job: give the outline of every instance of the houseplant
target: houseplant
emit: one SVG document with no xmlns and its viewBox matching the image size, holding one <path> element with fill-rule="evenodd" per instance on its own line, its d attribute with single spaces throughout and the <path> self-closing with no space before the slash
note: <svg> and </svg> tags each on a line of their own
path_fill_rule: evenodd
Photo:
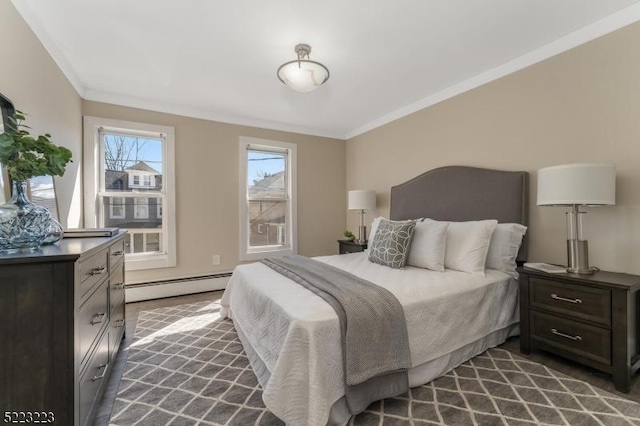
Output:
<svg viewBox="0 0 640 426">
<path fill-rule="evenodd" d="M 345 238 L 345 240 L 352 241 L 356 238 L 355 237 L 353 233 L 351 231 L 347 230 L 343 234 Z"/>
<path fill-rule="evenodd" d="M 0 136 L 0 161 L 8 172 L 12 185 L 12 199 L 0 206 L 0 251 L 37 248 L 44 242 L 49 232 L 52 220 L 47 209 L 43 207 L 35 205 L 29 200 L 27 192 L 27 180 L 33 177 L 46 175 L 53 176 L 63 176 L 67 164 L 71 161 L 72 153 L 66 148 L 55 145 L 50 139 L 51 135 L 47 134 L 36 137 L 30 136 L 29 127 L 24 124 L 25 114 L 17 110 L 13 116 L 9 118 L 10 124 Z"/>
</svg>

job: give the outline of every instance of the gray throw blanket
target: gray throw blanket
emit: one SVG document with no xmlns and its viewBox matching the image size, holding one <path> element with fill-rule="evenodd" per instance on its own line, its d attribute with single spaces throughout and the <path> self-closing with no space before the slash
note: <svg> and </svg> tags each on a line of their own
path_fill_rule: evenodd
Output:
<svg viewBox="0 0 640 426">
<path fill-rule="evenodd" d="M 347 404 L 351 413 L 355 414 L 363 410 L 373 401 L 401 394 L 408 390 L 408 370 L 411 366 L 411 360 L 406 322 L 403 309 L 398 300 L 387 290 L 375 284 L 333 266 L 301 256 L 286 256 L 282 258 L 266 259 L 262 263 L 303 286 L 329 303 L 337 313 L 340 323 L 345 370 L 346 392 Z"/>
</svg>

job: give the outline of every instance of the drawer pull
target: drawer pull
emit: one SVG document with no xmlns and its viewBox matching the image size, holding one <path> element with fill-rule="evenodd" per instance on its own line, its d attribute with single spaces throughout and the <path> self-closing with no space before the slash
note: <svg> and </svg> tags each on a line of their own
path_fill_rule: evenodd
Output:
<svg viewBox="0 0 640 426">
<path fill-rule="evenodd" d="M 120 250 L 118 251 L 116 251 L 112 253 L 112 256 L 116 257 L 123 256 L 125 254 L 124 251 Z"/>
<path fill-rule="evenodd" d="M 116 321 L 116 326 L 115 324 L 114 328 L 120 328 L 124 327 L 125 321 L 124 319 L 120 319 Z"/>
<path fill-rule="evenodd" d="M 104 378 L 107 372 L 108 366 L 108 364 L 103 364 L 105 365 L 99 365 L 97 368 L 98 370 L 103 369 L 102 374 L 93 377 L 92 380 L 92 381 L 96 381 L 100 380 Z"/>
<path fill-rule="evenodd" d="M 101 268 L 96 268 L 91 271 L 90 274 L 90 275 L 94 276 L 97 275 L 101 275 L 105 273 L 107 268 L 105 267 L 99 267 Z"/>
<path fill-rule="evenodd" d="M 554 328 L 550 330 L 553 334 L 566 338 L 576 341 L 581 341 L 582 339 L 582 337 L 578 335 L 574 336 L 566 334 L 559 332 Z"/>
<path fill-rule="evenodd" d="M 106 314 L 107 313 L 99 313 L 97 314 L 96 314 L 90 322 L 91 326 L 96 325 L 102 323 Z"/>
<path fill-rule="evenodd" d="M 581 304 L 582 302 L 582 300 L 578 298 L 574 299 L 571 299 L 558 296 L 555 294 L 551 294 L 551 298 L 557 300 L 563 301 L 575 304 Z"/>
<path fill-rule="evenodd" d="M 125 288 L 125 283 L 123 282 L 121 283 L 119 283 L 114 285 L 114 289 L 120 290 Z"/>
</svg>

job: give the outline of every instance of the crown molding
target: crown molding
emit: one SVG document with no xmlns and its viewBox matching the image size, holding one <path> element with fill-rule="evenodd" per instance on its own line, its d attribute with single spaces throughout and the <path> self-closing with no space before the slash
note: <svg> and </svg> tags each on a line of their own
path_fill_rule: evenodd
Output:
<svg viewBox="0 0 640 426">
<path fill-rule="evenodd" d="M 30 7 L 27 0 L 11 0 L 13 4 L 82 99 L 137 108 L 226 123 L 301 134 L 347 140 L 468 91 L 545 60 L 634 23 L 640 21 L 640 3 L 628 7 L 519 57 L 396 110 L 346 132 L 325 130 L 218 112 L 205 109 L 164 103 L 86 88 L 61 50 L 51 38 L 40 21 Z"/>
<path fill-rule="evenodd" d="M 640 20 L 640 4 L 635 4 L 587 26 L 581 28 L 567 35 L 508 62 L 449 87 L 439 92 L 384 115 L 363 125 L 350 130 L 343 136 L 347 140 L 428 107 L 436 104 L 523 69 L 569 50 L 634 23 Z"/>
<path fill-rule="evenodd" d="M 202 108 L 197 108 L 177 105 L 102 91 L 89 89 L 85 89 L 83 98 L 86 100 L 107 103 L 115 105 L 171 114 L 193 118 L 208 120 L 224 123 L 264 129 L 268 130 L 289 132 L 313 136 L 324 137 L 344 140 L 344 132 L 336 132 L 326 131 L 315 128 L 294 125 L 267 120 L 263 120 L 237 115 L 223 113 L 209 110 Z"/>
</svg>

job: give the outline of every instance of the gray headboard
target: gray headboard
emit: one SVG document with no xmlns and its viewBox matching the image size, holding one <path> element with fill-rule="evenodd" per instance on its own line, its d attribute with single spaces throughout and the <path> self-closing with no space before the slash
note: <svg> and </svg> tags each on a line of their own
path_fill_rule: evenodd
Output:
<svg viewBox="0 0 640 426">
<path fill-rule="evenodd" d="M 413 219 L 425 217 L 437 220 L 460 221 L 495 219 L 502 223 L 519 223 L 528 226 L 528 172 L 503 171 L 461 166 L 448 166 L 431 170 L 406 182 L 391 188 L 390 217 L 393 220 Z M 526 238 L 521 247 L 518 260 L 526 260 L 527 247 Z"/>
</svg>

